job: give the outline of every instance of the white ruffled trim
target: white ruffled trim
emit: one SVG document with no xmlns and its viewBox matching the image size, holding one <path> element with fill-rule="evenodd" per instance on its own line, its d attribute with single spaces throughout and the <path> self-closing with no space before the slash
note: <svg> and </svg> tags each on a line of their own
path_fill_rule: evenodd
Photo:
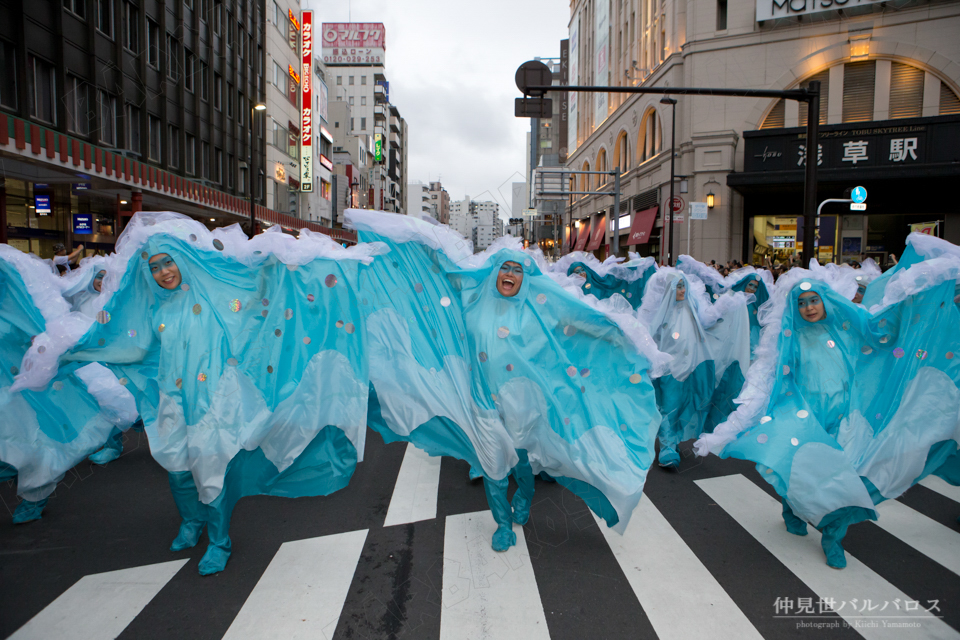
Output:
<svg viewBox="0 0 960 640">
<path fill-rule="evenodd" d="M 215 255 L 219 253 L 253 267 L 274 255 L 281 263 L 301 265 L 319 258 L 337 261 L 354 260 L 369 264 L 375 256 L 388 252 L 384 243 L 366 243 L 344 248 L 327 236 L 304 229 L 298 238 L 284 233 L 277 224 L 249 240 L 237 224 L 211 231 L 196 220 L 175 212 L 141 212 L 134 215 L 116 243 L 116 252 L 106 257 L 100 267 L 107 271 L 98 297 L 93 304 L 94 313 L 101 311 L 117 291 L 131 260 L 138 259 L 143 246 L 155 235 L 169 235 L 192 243 L 200 250 Z M 24 357 L 20 373 L 11 388 L 14 392 L 25 389 L 43 390 L 57 373 L 60 357 L 80 341 L 94 321 L 78 313 L 69 313 L 69 307 L 60 295 L 57 287 L 58 297 L 65 311 L 47 323 L 47 330 L 36 339 Z M 213 247 L 215 239 L 223 244 L 222 252 Z"/>
<path fill-rule="evenodd" d="M 716 292 L 721 294 L 728 292 L 743 279 L 750 275 L 756 275 L 764 284 L 770 297 L 774 294 L 775 284 L 772 273 L 766 269 L 758 269 L 749 265 L 732 271 L 725 277 L 720 275 L 719 271 L 712 267 L 703 263 L 688 255 L 681 255 L 678 267 L 681 271 L 695 275 L 714 288 Z"/>
<path fill-rule="evenodd" d="M 882 302 L 870 308 L 870 314 L 876 314 L 903 301 L 908 297 L 938 285 L 946 281 L 960 281 L 960 251 L 956 255 L 941 252 L 939 257 L 924 260 L 904 270 L 896 272 L 889 280 L 884 290 L 884 296 Z"/>
<path fill-rule="evenodd" d="M 938 237 L 916 232 L 908 234 L 906 244 L 912 246 L 919 255 L 926 258 L 934 258 L 949 255 L 960 258 L 960 247 Z"/>
<path fill-rule="evenodd" d="M 780 277 L 776 291 L 759 310 L 758 319 L 761 325 L 760 341 L 754 353 L 754 359 L 749 368 L 740 394 L 734 402 L 739 406 L 710 434 L 703 434 L 693 445 L 698 456 L 705 456 L 711 453 L 719 454 L 725 445 L 735 440 L 739 433 L 756 425 L 767 409 L 774 384 L 776 380 L 779 355 L 778 339 L 788 297 L 793 288 L 804 279 L 815 279 L 823 281 L 840 295 L 851 300 L 857 290 L 856 269 L 843 269 L 832 263 L 821 267 L 816 260 L 811 260 L 811 269 L 793 268 Z"/>
<path fill-rule="evenodd" d="M 377 211 L 356 209 L 346 209 L 344 216 L 344 224 L 347 228 L 357 231 L 370 231 L 386 237 L 398 243 L 414 241 L 445 253 L 449 259 L 458 264 L 473 255 L 473 244 L 447 225 L 433 225 L 411 216 Z"/>
<path fill-rule="evenodd" d="M 676 268 L 682 272 L 696 277 L 713 288 L 718 289 L 723 287 L 724 283 L 724 278 L 716 269 L 697 260 L 691 256 L 685 254 L 679 256 L 678 262 Z"/>
<path fill-rule="evenodd" d="M 632 282 L 642 278 L 647 269 L 652 267 L 656 268 L 655 259 L 651 257 L 642 258 L 637 254 L 631 254 L 631 260 L 625 263 L 623 257 L 610 256 L 601 263 L 591 252 L 576 251 L 564 255 L 552 266 L 551 270 L 565 275 L 573 263 L 582 262 L 601 277 L 611 274 L 618 278 L 627 282 Z"/>
<path fill-rule="evenodd" d="M 652 330 L 656 323 L 656 316 L 661 308 L 667 287 L 673 276 L 683 277 L 687 284 L 685 298 L 691 302 L 700 323 L 704 330 L 712 327 L 718 319 L 735 306 L 749 303 L 753 299 L 753 295 L 724 296 L 730 299 L 715 309 L 711 309 L 716 305 L 711 303 L 704 282 L 694 274 L 672 267 L 661 267 L 650 278 L 645 286 L 642 303 L 636 313 L 639 320 L 648 330 Z"/>
<path fill-rule="evenodd" d="M 45 322 L 49 322 L 64 314 L 70 313 L 70 307 L 60 294 L 63 285 L 59 276 L 50 261 L 46 261 L 31 253 L 25 253 L 7 244 L 0 244 L 0 257 L 12 266 L 18 272 L 34 302 L 44 318 Z"/>
</svg>

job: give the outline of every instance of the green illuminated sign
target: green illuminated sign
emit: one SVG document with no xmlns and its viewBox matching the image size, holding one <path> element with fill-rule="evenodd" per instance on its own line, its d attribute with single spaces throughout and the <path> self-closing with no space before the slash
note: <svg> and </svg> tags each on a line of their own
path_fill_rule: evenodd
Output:
<svg viewBox="0 0 960 640">
<path fill-rule="evenodd" d="M 382 134 L 375 134 L 374 139 L 374 148 L 375 158 L 376 162 L 382 162 L 383 158 L 382 141 Z"/>
</svg>

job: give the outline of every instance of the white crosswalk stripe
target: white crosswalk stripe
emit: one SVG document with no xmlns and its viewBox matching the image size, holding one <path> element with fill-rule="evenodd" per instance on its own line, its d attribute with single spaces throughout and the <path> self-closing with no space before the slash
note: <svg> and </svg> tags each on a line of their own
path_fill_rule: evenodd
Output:
<svg viewBox="0 0 960 640">
<path fill-rule="evenodd" d="M 956 574 L 960 575 L 960 533 L 953 530 L 927 517 L 896 500 L 882 502 L 878 507 L 878 519 L 875 524 Z"/>
<path fill-rule="evenodd" d="M 116 638 L 182 567 L 188 560 L 166 562 L 85 576 L 13 634 L 8 640 L 43 640 L 53 638 L 69 638 L 73 640 L 95 640 Z"/>
<path fill-rule="evenodd" d="M 522 528 L 516 525 L 517 544 L 504 553 L 493 552 L 490 545 L 491 537 L 497 527 L 490 510 L 447 517 L 444 539 L 443 585 L 440 634 L 441 640 L 479 640 L 483 638 L 522 638 L 526 640 L 550 639 L 534 572 L 530 560 Z"/>
<path fill-rule="evenodd" d="M 920 484 L 956 502 L 960 503 L 960 487 L 951 485 L 939 477 L 931 475 L 920 481 Z"/>
<path fill-rule="evenodd" d="M 430 456 L 411 443 L 408 443 L 394 489 L 384 524 L 385 527 L 437 518 L 437 496 L 442 458 Z"/>
<path fill-rule="evenodd" d="M 745 640 L 763 638 L 706 568 L 648 498 L 644 497 L 633 513 L 628 527 L 622 536 L 610 529 L 595 516 L 603 534 L 656 632 L 660 640 L 683 640 L 696 637 L 707 637 L 719 640 Z M 689 612 L 709 612 L 708 616 L 695 616 Z"/>
<path fill-rule="evenodd" d="M 905 602 L 911 600 L 907 595 L 848 553 L 846 569 L 839 571 L 831 568 L 825 564 L 820 544 L 820 534 L 811 527 L 806 537 L 794 536 L 786 531 L 781 514 L 781 505 L 744 476 L 737 474 L 695 481 L 705 492 L 773 555 L 821 598 L 832 598 L 838 602 Z M 922 609 L 917 612 L 900 611 L 901 619 L 886 615 L 883 619 L 898 622 L 919 622 L 921 626 L 909 630 L 910 638 L 960 638 L 960 633 Z M 887 626 L 844 606 L 838 613 L 842 617 L 865 638 L 872 640 L 898 640 L 904 638 L 904 628 Z"/>
<path fill-rule="evenodd" d="M 362 530 L 285 543 L 281 546 L 225 635 L 223 640 L 305 639 L 332 638 L 334 633 L 367 536 L 367 530 Z"/>
</svg>

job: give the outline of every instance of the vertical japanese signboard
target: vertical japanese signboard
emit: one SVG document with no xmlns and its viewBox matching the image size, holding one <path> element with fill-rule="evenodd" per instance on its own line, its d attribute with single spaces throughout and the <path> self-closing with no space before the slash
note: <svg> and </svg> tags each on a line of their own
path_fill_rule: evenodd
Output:
<svg viewBox="0 0 960 640">
<path fill-rule="evenodd" d="M 579 15 L 577 15 L 571 24 L 569 42 L 569 68 L 568 83 L 574 85 L 579 84 Z M 578 147 L 578 93 L 569 91 L 568 98 L 568 157 Z"/>
<path fill-rule="evenodd" d="M 560 100 L 559 147 L 559 162 L 565 165 L 568 153 L 569 104 L 569 92 L 562 92 Z M 569 85 L 570 58 L 569 51 L 569 39 L 561 40 L 560 53 L 561 51 L 561 85 Z"/>
<path fill-rule="evenodd" d="M 595 7 L 595 85 L 609 85 L 608 70 L 609 4 L 605 2 L 596 2 Z M 598 128 L 608 117 L 608 94 L 604 92 L 595 92 L 594 97 L 594 129 Z"/>
<path fill-rule="evenodd" d="M 313 186 L 313 123 L 312 113 L 313 105 L 312 93 L 313 79 L 312 69 L 313 49 L 312 26 L 312 11 L 303 11 L 301 15 L 301 60 L 302 64 L 301 101 L 300 186 L 301 192 L 313 192 Z"/>
</svg>

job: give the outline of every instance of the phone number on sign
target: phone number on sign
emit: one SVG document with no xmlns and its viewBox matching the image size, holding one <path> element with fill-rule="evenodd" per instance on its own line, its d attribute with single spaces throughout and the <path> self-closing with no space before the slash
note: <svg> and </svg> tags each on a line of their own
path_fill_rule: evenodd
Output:
<svg viewBox="0 0 960 640">
<path fill-rule="evenodd" d="M 381 56 L 324 56 L 322 61 L 326 64 L 333 63 L 381 63 Z"/>
</svg>

